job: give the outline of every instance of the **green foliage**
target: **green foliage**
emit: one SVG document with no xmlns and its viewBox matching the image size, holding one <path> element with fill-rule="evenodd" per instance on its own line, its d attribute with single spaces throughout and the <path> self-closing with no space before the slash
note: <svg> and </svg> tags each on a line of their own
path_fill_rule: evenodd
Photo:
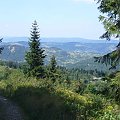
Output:
<svg viewBox="0 0 120 120">
<path fill-rule="evenodd" d="M 120 50 L 118 47 L 117 49 L 101 57 L 95 57 L 95 61 L 99 62 L 100 63 L 105 63 L 106 65 L 109 64 L 111 65 L 110 69 L 114 69 L 119 65 L 120 61 Z"/>
<path fill-rule="evenodd" d="M 97 119 L 100 120 L 120 120 L 120 114 L 118 115 L 113 114 L 115 113 L 109 112 L 105 112 L 104 115 Z"/>
<path fill-rule="evenodd" d="M 6 67 L 1 67 L 0 74 L 0 80 L 4 80 L 8 79 L 8 77 L 11 73 L 11 72 L 10 68 Z"/>
<path fill-rule="evenodd" d="M 100 94 L 103 96 L 116 101 L 119 105 L 120 103 L 120 72 L 116 72 L 118 73 L 111 74 L 100 81 L 94 81 L 88 84 L 84 92 L 86 93 L 90 93 L 89 92 L 97 95 Z"/>
<path fill-rule="evenodd" d="M 120 1 L 118 0 L 97 0 L 100 5 L 99 5 L 98 9 L 99 9 L 101 13 L 105 14 L 105 16 L 100 15 L 99 20 L 100 18 L 100 22 L 101 20 L 103 24 L 106 31 L 107 32 L 103 34 L 101 38 L 107 38 L 109 40 L 112 36 L 118 38 L 119 38 L 120 34 Z"/>
<path fill-rule="evenodd" d="M 2 66 L 6 66 L 10 68 L 14 68 L 15 69 L 20 68 L 21 64 L 20 66 L 20 63 L 12 61 L 4 61 L 0 60 L 0 65 Z"/>
<path fill-rule="evenodd" d="M 31 37 L 30 38 L 29 45 L 30 49 L 29 52 L 28 51 L 25 58 L 28 64 L 28 72 L 29 72 L 28 74 L 35 77 L 40 78 L 44 77 L 44 69 L 43 69 L 45 54 L 44 56 L 44 51 L 41 47 L 40 49 L 40 34 L 38 28 L 37 22 L 35 20 L 34 23 L 32 25 Z"/>
<path fill-rule="evenodd" d="M 49 76 L 52 80 L 54 83 L 58 75 L 57 74 L 57 64 L 54 54 L 51 58 L 49 66 Z"/>
<path fill-rule="evenodd" d="M 28 117 L 28 120 L 39 120 L 37 119 L 50 120 L 107 120 L 112 114 L 112 118 L 119 118 L 119 114 L 118 114 L 120 110 L 118 105 L 114 102 L 114 98 L 110 97 L 108 98 L 109 94 L 103 97 L 102 94 L 104 94 L 104 90 L 107 86 L 107 82 L 97 82 L 91 83 L 87 83 L 83 81 L 79 81 L 71 80 L 69 86 L 67 82 L 66 83 L 67 78 L 62 80 L 61 85 L 57 79 L 54 83 L 50 80 L 46 78 L 44 79 L 38 79 L 30 77 L 25 77 L 25 75 L 20 71 L 22 70 L 14 69 L 7 68 L 3 66 L 1 67 L 0 68 L 0 72 L 9 71 L 9 73 L 5 79 L 2 78 L 0 82 L 0 92 L 5 96 L 13 100 L 20 105 L 25 113 Z M 119 72 L 116 77 L 115 79 L 113 76 L 114 81 L 109 81 L 110 85 L 109 87 L 110 89 L 111 85 L 116 83 L 118 85 L 117 81 L 119 81 Z M 93 87 L 97 88 L 97 92 L 88 91 L 85 90 L 91 85 L 92 83 L 91 88 Z M 78 90 L 77 94 L 76 90 Z M 114 94 L 114 92 L 110 94 Z M 111 102 L 111 98 L 113 99 Z"/>
<path fill-rule="evenodd" d="M 106 81 L 101 81 L 103 80 L 99 81 L 98 81 L 90 83 L 87 87 L 86 91 L 90 91 L 91 93 L 96 94 L 100 94 L 108 96 L 110 87 L 110 83 Z M 89 90 L 87 90 L 87 89 L 88 89 Z"/>
<path fill-rule="evenodd" d="M 56 72 L 57 63 L 54 55 L 51 57 L 50 64 L 50 71 L 54 73 Z"/>
<path fill-rule="evenodd" d="M 113 99 L 114 97 L 116 101 L 120 104 L 120 72 L 117 72 L 115 75 L 114 79 L 113 77 L 112 79 L 110 85 L 111 83 L 110 95 Z"/>
<path fill-rule="evenodd" d="M 100 5 L 99 5 L 98 9 L 99 9 L 101 13 L 105 14 L 104 16 L 102 15 L 99 16 L 100 22 L 101 20 L 103 24 L 106 31 L 101 37 L 102 38 L 107 38 L 105 39 L 110 40 L 112 36 L 113 37 L 118 38 L 120 39 L 120 0 L 97 0 Z M 96 61 L 103 63 L 110 64 L 111 66 L 111 68 L 117 68 L 115 67 L 119 64 L 120 60 L 120 41 L 119 43 L 116 47 L 116 50 L 112 51 L 112 52 L 105 55 L 101 57 L 96 57 L 96 59 L 95 57 Z"/>
</svg>

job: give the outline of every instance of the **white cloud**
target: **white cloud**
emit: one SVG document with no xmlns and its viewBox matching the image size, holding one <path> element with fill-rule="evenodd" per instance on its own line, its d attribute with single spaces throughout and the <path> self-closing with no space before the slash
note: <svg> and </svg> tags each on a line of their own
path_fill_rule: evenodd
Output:
<svg viewBox="0 0 120 120">
<path fill-rule="evenodd" d="M 74 0 L 72 1 L 79 2 L 84 2 L 93 3 L 95 1 L 93 0 Z"/>
</svg>

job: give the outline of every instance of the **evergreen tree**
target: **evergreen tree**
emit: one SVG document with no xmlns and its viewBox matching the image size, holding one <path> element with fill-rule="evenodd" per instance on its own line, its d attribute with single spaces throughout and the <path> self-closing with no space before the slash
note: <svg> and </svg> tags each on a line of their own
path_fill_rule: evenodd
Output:
<svg viewBox="0 0 120 120">
<path fill-rule="evenodd" d="M 71 81 L 68 75 L 66 77 L 66 82 L 68 86 L 69 87 L 70 87 Z"/>
<path fill-rule="evenodd" d="M 29 40 L 29 53 L 28 51 L 25 57 L 26 61 L 28 65 L 28 74 L 35 77 L 40 78 L 44 77 L 44 68 L 43 70 L 44 63 L 44 59 L 46 55 L 45 56 L 44 51 L 40 46 L 40 34 L 38 26 L 36 21 L 34 21 L 34 23 L 32 25 L 32 29 L 30 34 L 31 36 Z"/>
<path fill-rule="evenodd" d="M 120 39 L 120 0 L 95 0 L 99 3 L 99 7 L 98 8 L 103 15 L 100 15 L 99 18 L 100 20 L 103 24 L 106 31 L 101 37 L 102 38 L 106 38 L 108 40 L 112 39 L 110 38 L 112 37 Z M 119 64 L 120 60 L 120 40 L 117 46 L 116 45 L 116 50 L 114 50 L 114 51 L 107 54 L 101 57 L 95 57 L 96 61 L 99 62 L 107 64 L 109 64 L 113 67 L 110 68 L 117 68 L 115 67 Z"/>
<path fill-rule="evenodd" d="M 57 77 L 56 71 L 57 67 L 57 63 L 54 55 L 51 57 L 50 64 L 50 76 L 53 81 L 54 83 L 55 81 L 55 80 Z"/>
<path fill-rule="evenodd" d="M 0 55 L 2 53 L 3 47 L 0 47 Z M 1 37 L 0 42 L 2 42 L 3 37 L 2 39 Z"/>
<path fill-rule="evenodd" d="M 57 64 L 55 56 L 54 55 L 51 57 L 50 64 L 50 71 L 53 73 L 57 72 L 56 71 Z"/>
<path fill-rule="evenodd" d="M 100 15 L 99 18 L 100 20 L 103 24 L 106 31 L 101 37 L 101 38 L 105 38 L 109 40 L 110 40 L 111 37 L 114 37 L 119 38 L 120 36 L 120 0 L 95 0 L 100 4 L 98 8 L 99 10 L 103 15 Z"/>
</svg>

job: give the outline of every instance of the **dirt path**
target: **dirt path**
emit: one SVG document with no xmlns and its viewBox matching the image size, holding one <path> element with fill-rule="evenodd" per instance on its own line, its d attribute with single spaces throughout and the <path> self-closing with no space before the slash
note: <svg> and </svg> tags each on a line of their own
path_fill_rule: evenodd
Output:
<svg viewBox="0 0 120 120">
<path fill-rule="evenodd" d="M 19 107 L 15 104 L 1 96 L 0 97 L 0 120 L 24 120 L 23 115 Z"/>
</svg>

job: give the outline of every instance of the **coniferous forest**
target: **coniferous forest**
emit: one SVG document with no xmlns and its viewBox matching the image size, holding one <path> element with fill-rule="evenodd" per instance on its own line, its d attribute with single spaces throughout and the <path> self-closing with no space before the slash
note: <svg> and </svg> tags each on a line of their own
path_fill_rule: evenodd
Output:
<svg viewBox="0 0 120 120">
<path fill-rule="evenodd" d="M 52 53 L 48 64 L 45 64 L 45 59 L 47 56 L 44 49 L 41 44 L 41 39 L 40 28 L 36 20 L 32 23 L 30 31 L 30 35 L 28 39 L 29 49 L 26 53 L 24 62 L 8 61 L 0 60 L 0 95 L 11 101 L 19 106 L 23 114 L 23 119 L 26 120 L 120 120 L 120 73 L 119 69 L 120 55 L 120 43 L 118 42 L 115 50 L 109 53 L 102 56 L 94 56 L 94 62 L 98 64 L 104 64 L 110 68 L 107 72 L 99 69 L 95 69 L 73 68 L 68 68 L 59 65 L 57 60 L 57 56 Z M 106 39 L 110 41 L 112 39 L 120 39 L 120 0 L 94 0 L 97 2 L 98 8 L 102 15 L 99 16 L 99 21 L 103 24 L 105 31 L 101 37 L 101 39 Z M 0 120 L 5 120 L 5 114 L 2 114 L 4 108 L 0 106 Z M 0 46 L 0 54 L 5 49 Z M 4 38 L 0 40 L 1 44 Z"/>
</svg>

